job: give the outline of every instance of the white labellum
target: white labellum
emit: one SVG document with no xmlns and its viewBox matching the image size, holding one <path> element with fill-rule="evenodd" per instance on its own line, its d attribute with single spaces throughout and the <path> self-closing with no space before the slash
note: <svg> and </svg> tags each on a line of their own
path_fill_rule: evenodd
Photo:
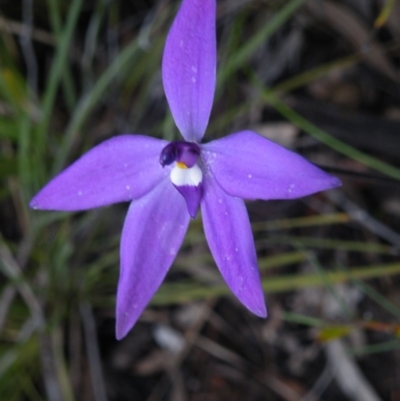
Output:
<svg viewBox="0 0 400 401">
<path fill-rule="evenodd" d="M 176 186 L 198 186 L 202 181 L 202 172 L 200 168 L 196 164 L 190 168 L 182 168 L 176 165 L 172 168 L 170 176 L 172 183 Z"/>
</svg>

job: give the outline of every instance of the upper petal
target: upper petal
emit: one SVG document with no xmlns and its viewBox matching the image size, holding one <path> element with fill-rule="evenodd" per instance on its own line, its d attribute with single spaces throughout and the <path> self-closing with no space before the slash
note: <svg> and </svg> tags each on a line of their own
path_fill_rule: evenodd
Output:
<svg viewBox="0 0 400 401">
<path fill-rule="evenodd" d="M 161 140 L 139 135 L 121 135 L 108 140 L 96 146 L 53 179 L 32 199 L 29 206 L 35 209 L 60 210 L 64 211 L 83 210 L 111 204 L 117 202 L 128 201 L 140 197 L 150 190 L 169 173 L 159 164 L 159 155 L 168 142 Z"/>
<path fill-rule="evenodd" d="M 167 178 L 153 190 L 140 199 L 132 202 L 124 225 L 121 242 L 121 268 L 117 294 L 117 304 L 116 315 L 117 321 L 116 334 L 118 339 L 123 338 L 133 326 L 149 301 L 162 282 L 180 247 L 186 233 L 190 217 L 187 211 L 185 201 Z"/>
<path fill-rule="evenodd" d="M 340 180 L 326 173 L 299 155 L 251 131 L 242 131 L 212 142 L 202 145 L 202 157 L 215 178 L 224 190 L 231 195 L 249 199 L 290 199 L 305 196 L 320 191 L 334 188 L 341 185 Z"/>
<path fill-rule="evenodd" d="M 253 237 L 246 209 L 243 200 L 227 195 L 211 177 L 207 176 L 204 181 L 204 193 L 201 206 L 204 229 L 209 246 L 217 265 L 223 277 L 234 294 L 250 311 L 261 317 L 266 317 L 267 313 L 258 269 Z"/>
<path fill-rule="evenodd" d="M 200 142 L 207 126 L 212 106 L 215 88 L 216 76 L 216 33 L 215 29 L 216 9 L 216 0 L 184 0 L 169 32 L 165 45 L 162 64 L 162 75 L 164 88 L 169 105 L 176 124 L 184 138 L 189 141 L 195 141 Z"/>
</svg>

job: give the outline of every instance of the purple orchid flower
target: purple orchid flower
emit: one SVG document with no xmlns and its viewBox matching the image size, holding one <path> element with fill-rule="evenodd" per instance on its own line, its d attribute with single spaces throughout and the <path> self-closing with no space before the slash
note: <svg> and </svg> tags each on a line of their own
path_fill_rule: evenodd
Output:
<svg viewBox="0 0 400 401">
<path fill-rule="evenodd" d="M 35 209 L 70 211 L 85 210 L 124 201 L 132 201 L 123 228 L 121 243 L 121 268 L 117 294 L 116 319 L 116 337 L 122 339 L 133 326 L 157 289 L 161 284 L 183 241 L 191 217 L 195 217 L 200 206 L 206 238 L 219 270 L 233 293 L 250 311 L 261 317 L 266 317 L 267 313 L 260 279 L 251 227 L 243 199 L 292 199 L 340 186 L 340 181 L 321 170 L 300 156 L 250 131 L 242 131 L 205 144 L 200 143 L 207 126 L 213 101 L 216 78 L 216 0 L 184 0 L 166 40 L 162 65 L 162 75 L 165 92 L 172 114 L 184 140 L 171 142 L 139 135 L 121 135 L 106 141 L 95 147 L 47 184 L 31 201 L 30 206 Z"/>
</svg>

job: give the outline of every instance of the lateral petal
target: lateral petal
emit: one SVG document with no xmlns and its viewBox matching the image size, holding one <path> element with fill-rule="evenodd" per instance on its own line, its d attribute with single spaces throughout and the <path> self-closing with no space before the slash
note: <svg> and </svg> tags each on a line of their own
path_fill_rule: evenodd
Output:
<svg viewBox="0 0 400 401">
<path fill-rule="evenodd" d="M 142 196 L 148 192 L 168 174 L 167 170 L 162 168 L 159 162 L 159 155 L 168 142 L 150 137 L 138 135 L 120 135 L 112 138 L 96 146 L 49 182 L 30 202 L 30 207 L 34 209 L 57 210 L 64 211 L 85 210 L 118 202 L 129 201 Z"/>
<path fill-rule="evenodd" d="M 258 268 L 252 232 L 247 213 L 243 200 L 227 195 L 211 177 L 207 176 L 204 181 L 204 192 L 201 206 L 204 230 L 211 251 L 218 267 L 227 284 L 238 299 L 252 312 L 261 317 L 266 317 L 267 313 Z"/>
<path fill-rule="evenodd" d="M 251 131 L 242 131 L 212 142 L 202 145 L 202 157 L 208 167 L 221 187 L 230 195 L 248 199 L 292 199 L 312 194 L 319 191 L 335 188 L 341 185 L 340 180 L 326 173 L 299 155 Z"/>
<path fill-rule="evenodd" d="M 169 32 L 165 45 L 162 64 L 162 75 L 165 93 L 176 124 L 181 133 L 186 140 L 200 142 L 207 126 L 212 106 L 215 88 L 216 76 L 216 31 L 215 27 L 216 11 L 216 0 L 184 0 Z"/>
<path fill-rule="evenodd" d="M 117 339 L 122 339 L 133 326 L 151 298 L 161 284 L 177 253 L 183 241 L 190 219 L 184 199 L 167 178 L 153 190 L 131 204 L 124 225 L 121 242 L 121 267 L 117 295 L 116 316 L 117 320 L 116 333 Z"/>
</svg>

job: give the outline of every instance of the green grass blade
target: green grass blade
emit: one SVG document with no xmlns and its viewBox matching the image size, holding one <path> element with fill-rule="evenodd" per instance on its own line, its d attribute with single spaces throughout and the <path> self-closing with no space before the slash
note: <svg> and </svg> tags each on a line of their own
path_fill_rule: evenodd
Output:
<svg viewBox="0 0 400 401">
<path fill-rule="evenodd" d="M 288 106 L 273 93 L 269 90 L 264 89 L 262 92 L 262 96 L 264 100 L 286 118 L 300 128 L 316 139 L 340 153 L 365 165 L 388 176 L 400 180 L 400 169 L 386 163 L 355 148 L 341 141 L 319 128 L 296 112 Z M 258 81 L 258 87 L 262 87 Z"/>
<path fill-rule="evenodd" d="M 97 81 L 92 90 L 88 93 L 80 100 L 70 123 L 67 128 L 62 142 L 56 156 L 53 171 L 55 173 L 59 171 L 65 163 L 69 152 L 74 141 L 80 133 L 80 130 L 85 120 L 92 109 L 96 105 L 117 76 L 121 77 L 126 73 L 129 66 L 133 65 L 136 58 L 141 52 L 138 41 L 136 39 L 124 49 Z"/>
<path fill-rule="evenodd" d="M 377 353 L 388 352 L 396 350 L 400 348 L 400 341 L 398 340 L 393 340 L 387 342 L 360 347 L 354 348 L 349 349 L 348 352 L 350 355 L 357 356 L 362 356 L 364 355 Z"/>
<path fill-rule="evenodd" d="M 351 217 L 346 213 L 335 213 L 333 214 L 319 215 L 286 219 L 281 219 L 271 220 L 263 222 L 256 222 L 252 223 L 252 227 L 253 231 L 275 230 L 279 230 L 320 226 L 346 223 L 351 221 Z"/>
<path fill-rule="evenodd" d="M 65 100 L 68 107 L 71 111 L 76 103 L 76 99 L 75 86 L 71 71 L 67 62 L 64 66 L 61 77 L 62 81 L 62 88 L 64 92 L 65 96 Z M 53 30 L 57 37 L 59 42 L 62 36 L 60 1 L 56 0 L 47 0 L 49 11 L 50 21 L 52 25 Z"/>
<path fill-rule="evenodd" d="M 295 275 L 284 275 L 277 277 L 268 277 L 262 281 L 263 289 L 268 293 L 275 293 L 286 292 L 309 287 L 320 287 L 325 285 L 325 280 L 328 280 L 332 285 L 351 281 L 357 279 L 363 280 L 400 274 L 400 263 L 393 263 L 391 264 L 355 267 L 348 271 L 341 271 L 327 272 L 324 279 L 319 273 L 315 274 Z M 152 300 L 152 304 L 157 305 L 176 303 L 182 303 L 199 299 L 204 299 L 217 296 L 227 295 L 231 293 L 227 285 L 221 285 L 209 287 L 195 283 L 167 283 L 163 285 Z"/>
<path fill-rule="evenodd" d="M 397 0 L 387 0 L 386 3 L 382 9 L 374 23 L 374 27 L 376 28 L 380 28 L 385 25 L 391 14 L 393 10 Z"/>
<path fill-rule="evenodd" d="M 288 322 L 299 324 L 311 327 L 321 327 L 325 324 L 324 320 L 317 318 L 301 314 L 290 312 L 283 312 L 281 313 L 282 319 L 283 319 Z"/>
<path fill-rule="evenodd" d="M 246 63 L 251 55 L 275 32 L 291 17 L 306 0 L 291 0 L 280 10 L 275 15 L 265 26 L 264 29 L 259 30 L 249 41 L 232 55 L 224 66 L 224 68 L 220 70 L 218 78 L 218 85 L 222 85 L 224 81 L 232 75 L 232 74 Z"/>
<path fill-rule="evenodd" d="M 68 61 L 68 53 L 73 33 L 75 29 L 79 14 L 84 0 L 72 0 L 72 2 L 68 12 L 65 28 L 61 34 L 47 84 L 42 103 L 42 116 L 39 133 L 41 133 L 36 142 L 36 147 L 43 152 L 45 146 L 48 128 L 52 114 L 55 99 L 60 80 L 65 69 L 65 66 Z"/>
<path fill-rule="evenodd" d="M 297 236 L 271 236 L 266 241 L 267 243 L 288 245 L 287 244 L 298 247 L 303 247 L 321 249 L 345 250 L 355 252 L 395 255 L 399 253 L 399 249 L 385 244 L 356 241 L 348 241 L 325 238 Z"/>
<path fill-rule="evenodd" d="M 400 308 L 389 300 L 389 299 L 381 294 L 377 291 L 371 286 L 364 282 L 357 280 L 353 281 L 365 294 L 379 305 L 400 320 Z"/>
<path fill-rule="evenodd" d="M 356 54 L 324 64 L 319 65 L 302 73 L 298 74 L 293 77 L 289 78 L 282 82 L 272 87 L 271 91 L 276 94 L 284 94 L 309 84 L 334 72 L 339 72 L 353 66 L 362 60 L 363 56 L 360 54 Z"/>
</svg>

